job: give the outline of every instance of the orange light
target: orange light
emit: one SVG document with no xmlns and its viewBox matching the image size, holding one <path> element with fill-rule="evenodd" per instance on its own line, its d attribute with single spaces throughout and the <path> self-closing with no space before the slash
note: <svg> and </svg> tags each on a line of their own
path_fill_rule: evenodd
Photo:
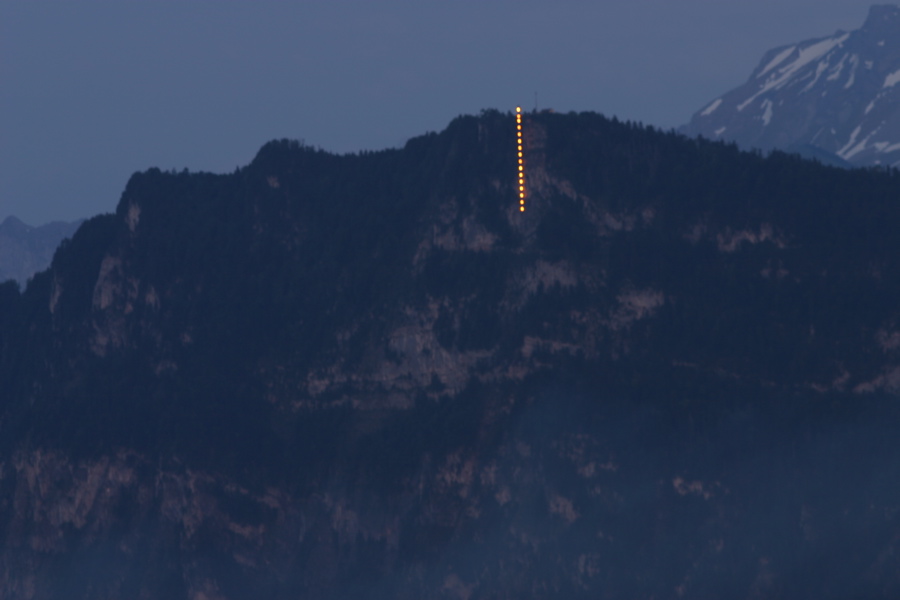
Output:
<svg viewBox="0 0 900 600">
<path fill-rule="evenodd" d="M 517 126 L 516 130 L 517 140 L 518 176 L 518 190 L 519 194 L 520 212 L 525 212 L 525 181 L 524 170 L 523 147 L 523 141 L 521 107 L 516 106 L 516 122 Z"/>
</svg>

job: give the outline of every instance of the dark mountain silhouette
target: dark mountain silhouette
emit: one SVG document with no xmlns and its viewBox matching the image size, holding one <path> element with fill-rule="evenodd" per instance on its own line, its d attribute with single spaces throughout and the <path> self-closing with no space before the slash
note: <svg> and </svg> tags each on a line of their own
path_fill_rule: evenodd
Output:
<svg viewBox="0 0 900 600">
<path fill-rule="evenodd" d="M 683 133 L 736 142 L 746 148 L 789 150 L 831 164 L 900 166 L 900 9 L 900 5 L 873 5 L 862 28 L 850 32 L 838 31 L 832 35 L 775 48 L 766 53 L 746 83 L 714 100 L 694 114 L 689 124 L 682 128 Z"/>
<path fill-rule="evenodd" d="M 900 381 L 899 174 L 832 168 L 778 152 L 768 157 L 590 114 L 531 114 L 524 116 L 527 212 L 518 211 L 513 115 L 490 112 L 455 119 L 445 131 L 412 139 L 403 149 L 339 157 L 289 141 L 269 142 L 249 166 L 225 175 L 149 171 L 132 176 L 115 213 L 88 220 L 21 294 L 13 284 L 0 285 L 0 583 L 4 598 L 715 598 L 894 598 L 900 593 L 900 448 L 896 441 Z"/>
<path fill-rule="evenodd" d="M 15 279 L 23 288 L 29 277 L 37 272 L 45 269 L 49 266 L 55 250 L 61 241 L 73 234 L 81 222 L 53 222 L 37 227 L 29 226 L 13 216 L 8 216 L 0 225 L 0 282 Z"/>
</svg>

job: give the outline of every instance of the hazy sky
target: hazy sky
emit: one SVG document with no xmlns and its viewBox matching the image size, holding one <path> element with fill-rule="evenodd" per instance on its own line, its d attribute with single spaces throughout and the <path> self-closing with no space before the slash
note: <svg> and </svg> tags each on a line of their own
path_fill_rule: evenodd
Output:
<svg viewBox="0 0 900 600">
<path fill-rule="evenodd" d="M 131 173 L 153 167 L 223 172 L 247 164 L 266 140 L 290 137 L 336 152 L 400 146 L 410 137 L 444 128 L 453 117 L 490 108 L 533 107 L 537 91 L 539 106 L 564 111 L 590 110 L 668 128 L 683 124 L 709 100 L 745 81 L 766 50 L 775 46 L 861 27 L 871 3 L 861 0 L 461 0 L 186 1 L 0 0 L 0 220 L 11 213 L 34 225 L 53 220 L 70 220 L 113 210 Z"/>
</svg>

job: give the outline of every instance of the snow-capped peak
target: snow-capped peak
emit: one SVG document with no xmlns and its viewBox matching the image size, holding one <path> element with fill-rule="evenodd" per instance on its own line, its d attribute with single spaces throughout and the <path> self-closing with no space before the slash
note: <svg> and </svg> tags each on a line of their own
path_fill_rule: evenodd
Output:
<svg viewBox="0 0 900 600">
<path fill-rule="evenodd" d="M 778 47 L 766 53 L 745 84 L 705 105 L 681 131 L 689 134 L 733 140 L 744 146 L 764 149 L 812 146 L 859 165 L 879 164 L 900 166 L 900 13 L 900 7 L 893 5 L 874 5 L 861 29 L 849 32 L 837 31 L 832 35 Z"/>
</svg>

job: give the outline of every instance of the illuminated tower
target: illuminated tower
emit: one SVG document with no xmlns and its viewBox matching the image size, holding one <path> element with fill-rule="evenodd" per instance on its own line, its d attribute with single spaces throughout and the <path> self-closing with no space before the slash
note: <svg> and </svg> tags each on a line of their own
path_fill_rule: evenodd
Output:
<svg viewBox="0 0 900 600">
<path fill-rule="evenodd" d="M 518 184 L 519 206 L 520 213 L 525 211 L 525 199 L 526 195 L 524 166 L 522 134 L 522 108 L 517 106 L 516 109 L 517 148 L 518 168 Z"/>
</svg>

